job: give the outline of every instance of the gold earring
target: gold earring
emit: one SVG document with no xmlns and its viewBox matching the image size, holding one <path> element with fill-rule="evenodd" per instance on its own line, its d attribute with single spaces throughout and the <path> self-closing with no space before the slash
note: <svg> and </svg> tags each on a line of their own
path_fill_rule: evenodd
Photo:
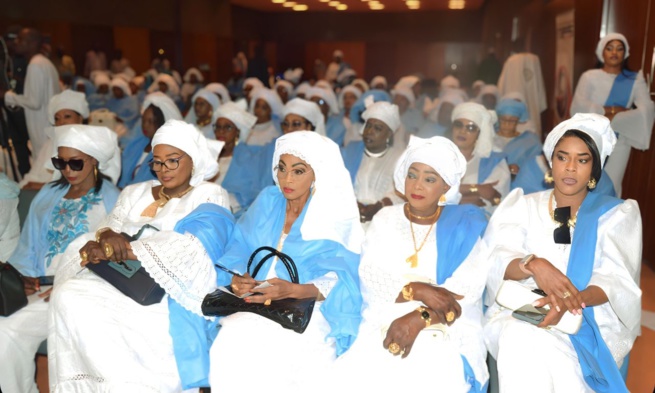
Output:
<svg viewBox="0 0 655 393">
<path fill-rule="evenodd" d="M 97 166 L 94 166 L 94 179 L 97 183 L 98 174 L 98 170 Z"/>
<path fill-rule="evenodd" d="M 544 182 L 548 184 L 552 184 L 554 181 L 554 179 L 552 175 L 552 170 L 549 169 L 545 174 L 544 177 Z"/>
<path fill-rule="evenodd" d="M 597 183 L 595 179 L 593 178 L 591 178 L 587 184 L 587 187 L 591 190 L 592 190 L 596 187 Z"/>
<path fill-rule="evenodd" d="M 446 204 L 447 199 L 445 195 L 446 194 L 442 194 L 439 199 L 438 204 L 438 206 L 445 206 Z"/>
</svg>

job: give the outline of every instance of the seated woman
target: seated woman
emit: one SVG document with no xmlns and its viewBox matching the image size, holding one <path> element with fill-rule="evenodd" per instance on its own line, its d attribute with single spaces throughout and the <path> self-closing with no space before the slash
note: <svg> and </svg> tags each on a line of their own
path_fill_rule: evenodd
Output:
<svg viewBox="0 0 655 393">
<path fill-rule="evenodd" d="M 213 113 L 219 108 L 221 102 L 218 96 L 214 93 L 207 89 L 201 88 L 193 96 L 191 101 L 192 105 L 192 109 L 187 114 L 184 119 L 187 123 L 192 124 L 208 139 L 215 139 L 212 117 Z"/>
<path fill-rule="evenodd" d="M 146 391 L 177 392 L 207 384 L 208 366 L 208 343 L 217 328 L 207 326 L 200 310 L 203 297 L 215 288 L 216 277 L 212 261 L 220 257 L 233 225 L 233 219 L 227 209 L 227 196 L 221 186 L 203 181 L 214 176 L 218 171 L 217 152 L 210 151 L 205 138 L 193 126 L 181 121 L 170 120 L 158 130 L 152 141 L 154 157 L 149 166 L 157 173 L 157 179 L 128 186 L 120 195 L 115 208 L 101 224 L 98 231 L 83 236 L 70 246 L 58 271 L 52 300 L 53 306 L 51 333 L 48 338 L 50 385 L 52 390 L 83 391 L 141 392 Z M 108 259 L 116 263 L 128 259 L 140 261 L 144 269 L 167 293 L 160 303 L 144 306 L 127 297 L 112 285 L 82 266 Z M 121 234 L 135 236 L 141 232 L 139 239 L 131 242 Z"/>
<path fill-rule="evenodd" d="M 253 90 L 251 93 L 250 108 L 249 112 L 257 117 L 257 123 L 252 129 L 246 142 L 248 144 L 262 146 L 268 144 L 277 137 L 281 135 L 281 131 L 279 127 L 280 117 L 283 109 L 283 105 L 278 95 L 270 89 L 262 87 Z"/>
<path fill-rule="evenodd" d="M 351 127 L 352 123 L 350 117 L 350 113 L 351 109 L 362 93 L 358 88 L 352 85 L 348 85 L 343 88 L 339 93 L 338 102 L 340 110 L 340 116 L 342 120 L 343 125 L 346 131 Z"/>
<path fill-rule="evenodd" d="M 397 160 L 404 150 L 392 144 L 393 136 L 397 129 L 401 127 L 398 109 L 396 105 L 381 101 L 370 105 L 362 115 L 365 124 L 361 130 L 363 141 L 353 142 L 346 146 L 342 151 L 344 162 L 350 174 L 353 185 L 362 223 L 370 221 L 375 214 L 385 206 L 399 203 L 402 199 L 396 195 L 393 183 L 393 173 Z"/>
<path fill-rule="evenodd" d="M 368 105 L 372 103 L 383 101 L 391 103 L 392 100 L 390 95 L 386 91 L 374 89 L 362 94 L 359 98 L 353 105 L 350 111 L 350 115 L 351 125 L 349 129 L 347 129 L 344 138 L 343 146 L 346 147 L 352 142 L 362 141 L 362 136 L 361 131 L 366 121 L 362 119 L 362 115 L 366 110 Z"/>
<path fill-rule="evenodd" d="M 203 87 L 216 95 L 220 99 L 220 104 L 224 104 L 232 101 L 230 94 L 227 88 L 223 84 L 219 83 L 211 83 Z"/>
<path fill-rule="evenodd" d="M 93 94 L 87 96 L 87 100 L 89 104 L 90 111 L 105 108 L 107 103 L 111 96 L 110 89 L 110 85 L 111 81 L 110 77 L 107 72 L 103 71 L 96 71 L 91 74 L 91 79 L 95 87 L 95 90 Z"/>
<path fill-rule="evenodd" d="M 83 93 L 68 90 L 66 90 L 61 93 L 54 96 L 50 99 L 48 106 L 48 115 L 51 126 L 59 126 L 71 124 L 81 124 L 85 123 L 89 116 L 89 107 Z M 21 189 L 34 190 L 39 190 L 48 182 L 52 180 L 53 172 L 48 165 L 52 157 L 53 141 L 49 138 L 47 138 L 43 148 L 40 150 L 29 171 L 18 184 Z M 50 127 L 44 131 L 47 136 L 52 134 L 52 130 Z M 113 179 L 115 184 L 117 179 Z"/>
<path fill-rule="evenodd" d="M 528 111 L 528 115 L 527 119 L 519 121 L 516 128 L 517 132 L 522 133 L 525 131 L 535 132 L 536 126 L 533 121 L 529 117 L 529 109 Z M 515 92 L 509 92 L 502 96 L 501 100 L 510 99 L 521 103 L 527 106 L 525 95 L 523 93 L 514 91 Z"/>
<path fill-rule="evenodd" d="M 450 137 L 451 133 L 452 119 L 451 119 L 454 108 L 458 105 L 464 102 L 461 94 L 457 91 L 449 90 L 442 95 L 439 99 L 435 99 L 433 103 L 427 112 L 426 121 L 418 132 L 417 136 L 425 139 L 437 136 Z"/>
<path fill-rule="evenodd" d="M 533 392 L 573 391 L 577 392 L 598 391 L 628 391 L 618 370 L 640 330 L 641 304 L 641 291 L 638 284 L 641 260 L 642 228 L 638 204 L 633 200 L 623 200 L 598 194 L 593 190 L 600 177 L 603 164 L 615 145 L 616 138 L 607 118 L 594 114 L 576 114 L 572 119 L 562 122 L 549 133 L 543 149 L 551 165 L 555 189 L 524 196 L 522 190 L 514 190 L 501 205 L 492 218 L 484 240 L 494 248 L 491 255 L 492 266 L 487 283 L 489 299 L 494 299 L 504 279 L 518 281 L 530 288 L 539 288 L 548 295 L 532 303 L 536 307 L 549 306 L 549 310 L 542 322 L 535 326 L 511 317 L 512 312 L 495 304 L 487 310 L 488 321 L 484 329 L 487 348 L 498 363 L 500 392 L 525 392 L 528 385 Z M 549 327 L 557 324 L 566 312 L 583 316 L 582 326 L 577 334 L 569 335 Z"/>
<path fill-rule="evenodd" d="M 489 110 L 494 110 L 499 102 L 499 94 L 500 96 L 499 90 L 497 86 L 488 84 L 482 87 L 478 96 L 476 99 L 476 102 L 482 105 Z"/>
<path fill-rule="evenodd" d="M 499 127 L 493 138 L 493 151 L 505 154 L 511 175 L 517 175 L 522 167 L 527 161 L 540 154 L 542 149 L 541 142 L 538 136 L 533 132 L 518 131 L 517 124 L 525 122 L 529 119 L 529 114 L 526 106 L 524 103 L 511 99 L 503 99 L 498 104 L 496 108 L 499 123 Z"/>
<path fill-rule="evenodd" d="M 283 120 L 281 124 L 283 133 L 287 134 L 291 132 L 304 130 L 313 131 L 323 136 L 326 136 L 326 129 L 325 118 L 319 105 L 315 102 L 297 98 L 289 101 L 285 106 L 283 112 Z"/>
<path fill-rule="evenodd" d="M 423 375 L 436 379 L 439 392 L 481 392 L 487 381 L 486 350 L 482 336 L 482 296 L 487 272 L 484 243 L 481 238 L 486 226 L 486 217 L 480 209 L 470 205 L 456 205 L 459 182 L 466 169 L 466 161 L 452 141 L 442 137 L 423 139 L 412 137 L 407 149 L 398 161 L 394 176 L 397 191 L 407 196 L 408 202 L 383 209 L 375 216 L 367 231 L 359 269 L 362 294 L 365 306 L 358 337 L 350 351 L 337 360 L 335 373 L 340 381 L 347 381 L 347 386 L 334 386 L 334 390 L 363 391 L 420 391 L 425 389 L 425 380 L 416 376 Z M 379 378 L 380 375 L 414 376 L 410 378 Z"/>
<path fill-rule="evenodd" d="M 221 329 L 211 349 L 211 367 L 210 380 L 213 391 L 233 391 L 252 378 L 253 357 L 267 364 L 256 371 L 258 381 L 275 381 L 275 391 L 311 391 L 329 365 L 349 348 L 356 336 L 360 320 L 361 296 L 359 292 L 357 269 L 363 235 L 348 174 L 340 157 L 338 146 L 330 140 L 314 132 L 298 131 L 280 137 L 276 143 L 275 158 L 271 166 L 276 185 L 265 189 L 237 224 L 225 255 L 218 263 L 245 273 L 247 261 L 253 251 L 262 246 L 274 247 L 290 256 L 297 266 L 300 284 L 291 283 L 284 265 L 270 259 L 264 263 L 257 281 L 248 275 L 236 278 L 218 270 L 218 285 L 230 284 L 237 295 L 245 294 L 264 278 L 273 286 L 258 290 L 261 294 L 248 297 L 248 302 L 269 304 L 275 300 L 289 298 L 317 298 L 309 325 L 302 335 L 287 329 L 270 320 L 252 313 L 240 312 L 220 319 Z"/>
<path fill-rule="evenodd" d="M 129 185 L 153 179 L 156 177 L 150 169 L 148 164 L 152 159 L 152 149 L 151 142 L 156 131 L 166 122 L 172 119 L 177 120 L 182 120 L 182 116 L 174 102 L 167 96 L 159 91 L 148 95 L 144 101 L 142 108 L 142 115 L 140 125 L 136 131 L 140 131 L 135 136 L 125 147 L 122 154 L 122 170 L 118 187 L 123 188 Z"/>
<path fill-rule="evenodd" d="M 184 110 L 184 104 L 181 98 L 180 93 L 180 86 L 174 77 L 166 73 L 162 72 L 163 73 L 159 73 L 153 82 L 147 90 L 149 94 L 156 92 L 160 92 L 164 94 L 170 98 L 175 104 L 179 111 Z"/>
<path fill-rule="evenodd" d="M 493 120 L 490 112 L 480 104 L 467 102 L 456 106 L 452 115 L 452 139 L 467 160 L 467 169 L 460 186 L 460 191 L 463 196 L 460 204 L 470 203 L 482 207 L 490 216 L 501 200 L 509 192 L 510 178 L 511 178 L 508 166 L 503 154 L 492 152 L 493 136 Z"/>
<path fill-rule="evenodd" d="M 274 84 L 274 89 L 280 98 L 281 102 L 285 104 L 293 98 L 294 87 L 292 83 L 284 79 L 280 79 Z"/>
<path fill-rule="evenodd" d="M 128 130 L 132 129 L 140 117 L 139 108 L 140 106 L 137 97 L 133 95 L 129 85 L 122 77 L 115 77 L 112 80 L 110 85 L 112 93 L 106 105 L 107 109 L 116 115 Z"/>
<path fill-rule="evenodd" d="M 421 128 L 425 124 L 425 119 L 421 108 L 416 108 L 416 97 L 412 89 L 406 86 L 397 86 L 391 91 L 394 103 L 399 107 L 400 119 L 407 133 L 406 137 L 409 139 L 410 134 L 416 135 Z M 404 144 L 408 144 L 406 140 Z"/>
<path fill-rule="evenodd" d="M 109 177 L 116 179 L 120 170 L 120 158 L 115 133 L 106 128 L 82 125 L 68 125 L 55 128 L 52 137 L 53 144 L 50 151 L 55 181 L 45 185 L 32 201 L 20 238 L 19 245 L 8 260 L 23 276 L 25 291 L 32 302 L 8 317 L 0 317 L 0 356 L 6 360 L 0 368 L 0 385 L 5 392 L 36 392 L 34 358 L 40 343 L 48 337 L 48 317 L 50 289 L 40 294 L 39 277 L 54 275 L 64 251 L 75 238 L 90 231 L 94 231 L 115 205 L 119 192 Z"/>
</svg>

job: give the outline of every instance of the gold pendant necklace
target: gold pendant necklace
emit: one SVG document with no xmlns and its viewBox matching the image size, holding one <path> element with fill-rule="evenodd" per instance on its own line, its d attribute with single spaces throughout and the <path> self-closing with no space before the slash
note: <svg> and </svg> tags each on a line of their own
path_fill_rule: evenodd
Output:
<svg viewBox="0 0 655 393">
<path fill-rule="evenodd" d="M 558 227 L 560 227 L 564 224 L 556 220 L 555 217 L 554 208 L 552 207 L 553 201 L 554 192 L 551 192 L 549 199 L 548 207 L 551 219 L 554 223 L 558 224 Z M 567 220 L 567 226 L 570 228 L 575 228 L 577 221 L 577 211 L 575 215 Z"/>
<path fill-rule="evenodd" d="M 421 250 L 425 244 L 431 232 L 434 225 L 438 220 L 440 216 L 442 210 L 442 206 L 439 206 L 433 215 L 426 217 L 417 216 L 412 214 L 409 209 L 409 204 L 405 204 L 405 210 L 409 216 L 410 228 L 411 232 L 413 241 L 413 245 L 415 252 L 405 260 L 409 263 L 411 268 L 416 268 L 418 265 L 418 254 Z M 422 219 L 434 219 L 431 224 L 429 229 L 424 238 L 420 246 L 417 249 L 415 236 L 413 228 L 412 217 Z"/>
</svg>

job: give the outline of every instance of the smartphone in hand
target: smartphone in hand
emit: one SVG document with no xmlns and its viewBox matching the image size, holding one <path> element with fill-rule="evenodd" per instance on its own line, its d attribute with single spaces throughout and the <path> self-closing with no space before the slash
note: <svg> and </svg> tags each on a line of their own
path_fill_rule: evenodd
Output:
<svg viewBox="0 0 655 393">
<path fill-rule="evenodd" d="M 512 316 L 518 319 L 532 324 L 537 325 L 543 321 L 548 312 L 548 310 L 544 308 L 539 308 L 535 307 L 530 304 L 527 304 L 522 307 L 516 310 L 512 314 Z"/>
<path fill-rule="evenodd" d="M 52 286 L 54 282 L 54 276 L 42 276 L 38 278 L 40 287 L 41 286 Z"/>
</svg>

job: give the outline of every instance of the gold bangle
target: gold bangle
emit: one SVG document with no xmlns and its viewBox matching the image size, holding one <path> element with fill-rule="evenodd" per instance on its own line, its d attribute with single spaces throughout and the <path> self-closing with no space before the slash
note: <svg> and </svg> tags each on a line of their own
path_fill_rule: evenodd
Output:
<svg viewBox="0 0 655 393">
<path fill-rule="evenodd" d="M 429 311 L 424 307 L 419 307 L 415 310 L 418 311 L 421 318 L 422 319 L 424 320 L 426 324 L 426 328 L 430 326 L 431 324 L 431 317 Z"/>
<path fill-rule="evenodd" d="M 100 243 L 100 237 L 102 234 L 103 233 L 110 230 L 112 228 L 106 227 L 102 228 L 101 228 L 96 231 L 95 236 L 96 242 Z"/>
<path fill-rule="evenodd" d="M 471 185 L 469 189 L 470 193 L 474 193 L 473 194 L 478 192 L 478 188 L 476 184 L 472 185 Z"/>
<path fill-rule="evenodd" d="M 414 292 L 412 287 L 410 285 L 412 284 L 406 284 L 402 289 L 402 295 L 405 301 L 412 301 L 414 298 Z"/>
</svg>

